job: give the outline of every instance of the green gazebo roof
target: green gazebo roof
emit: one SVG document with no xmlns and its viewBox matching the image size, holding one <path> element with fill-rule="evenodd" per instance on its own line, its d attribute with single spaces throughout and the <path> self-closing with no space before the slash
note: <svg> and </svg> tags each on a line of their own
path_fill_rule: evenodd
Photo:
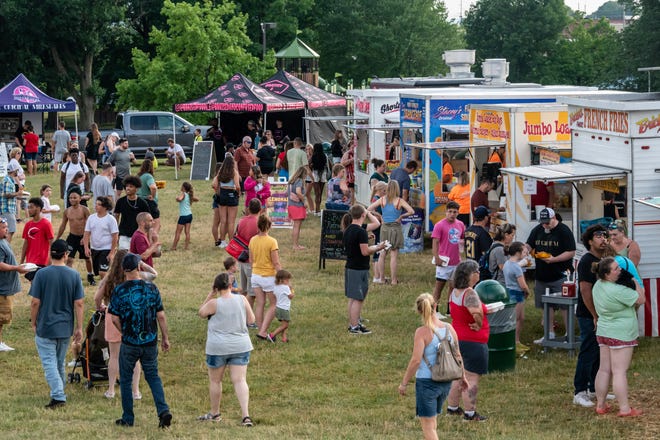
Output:
<svg viewBox="0 0 660 440">
<path fill-rule="evenodd" d="M 279 51 L 275 54 L 275 58 L 320 58 L 320 55 L 300 39 L 296 37 L 289 45 Z"/>
</svg>

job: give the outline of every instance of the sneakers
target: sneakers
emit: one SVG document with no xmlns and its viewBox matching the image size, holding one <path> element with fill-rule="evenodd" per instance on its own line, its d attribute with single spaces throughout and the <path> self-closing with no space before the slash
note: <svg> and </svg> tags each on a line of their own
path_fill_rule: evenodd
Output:
<svg viewBox="0 0 660 440">
<path fill-rule="evenodd" d="M 596 398 L 596 394 L 595 392 L 587 391 L 588 398 L 591 400 L 597 399 Z M 616 398 L 615 394 L 611 393 L 608 393 L 606 396 L 606 400 L 613 400 Z"/>
<path fill-rule="evenodd" d="M 350 326 L 348 330 L 350 334 L 371 334 L 371 330 L 367 328 L 360 324 L 358 326 L 354 327 Z"/>
<path fill-rule="evenodd" d="M 96 281 L 95 283 L 94 275 L 90 273 L 88 273 L 87 276 L 87 280 L 90 286 L 96 286 Z"/>
<path fill-rule="evenodd" d="M 533 341 L 535 343 L 533 344 L 542 345 L 545 339 L 543 338 L 545 337 L 542 337 L 538 339 Z M 556 338 L 556 335 L 554 331 L 550 331 L 549 334 L 549 340 L 552 340 Z"/>
<path fill-rule="evenodd" d="M 109 391 L 105 391 L 107 392 L 104 392 L 104 397 L 107 399 L 114 399 L 115 397 L 115 393 L 110 393 Z"/>
<path fill-rule="evenodd" d="M 446 412 L 448 416 L 460 416 L 464 415 L 464 411 L 460 406 L 456 409 L 452 409 L 448 407 Z"/>
<path fill-rule="evenodd" d="M 271 333 L 268 333 L 266 337 L 268 341 L 273 343 L 276 342 L 276 336 Z"/>
<path fill-rule="evenodd" d="M 198 417 L 197 420 L 200 421 L 207 421 L 218 422 L 222 420 L 221 417 L 220 413 L 216 414 L 212 414 L 210 412 L 206 414 Z"/>
<path fill-rule="evenodd" d="M 225 240 L 221 240 L 219 244 L 217 244 L 217 248 L 218 247 L 222 249 L 227 247 L 228 245 L 228 244 Z"/>
<path fill-rule="evenodd" d="M 51 400 L 46 406 L 45 404 L 45 408 L 50 409 L 54 409 L 60 407 L 65 406 L 66 402 L 66 401 L 51 399 Z"/>
<path fill-rule="evenodd" d="M 124 427 L 131 427 L 134 425 L 131 423 L 127 422 L 122 419 L 117 419 L 115 422 L 116 425 Z"/>
<path fill-rule="evenodd" d="M 258 327 L 256 323 L 252 323 L 247 325 L 248 329 L 255 330 L 253 329 L 258 329 Z"/>
<path fill-rule="evenodd" d="M 486 416 L 481 415 L 475 411 L 471 416 L 470 416 L 465 413 L 463 415 L 463 420 L 466 421 L 478 421 L 480 422 L 488 420 Z"/>
<path fill-rule="evenodd" d="M 253 426 L 253 422 L 251 418 L 248 416 L 247 416 L 242 419 L 242 426 L 247 427 L 251 427 Z"/>
<path fill-rule="evenodd" d="M 159 417 L 159 423 L 158 427 L 161 428 L 169 428 L 171 424 L 172 418 L 172 414 L 167 410 L 160 414 Z"/>
<path fill-rule="evenodd" d="M 589 408 L 593 407 L 595 405 L 590 399 L 587 391 L 583 391 L 574 395 L 573 404 L 583 406 L 581 407 Z"/>
<path fill-rule="evenodd" d="M 15 349 L 9 346 L 3 342 L 0 342 L 0 352 L 12 351 L 16 350 Z"/>
</svg>

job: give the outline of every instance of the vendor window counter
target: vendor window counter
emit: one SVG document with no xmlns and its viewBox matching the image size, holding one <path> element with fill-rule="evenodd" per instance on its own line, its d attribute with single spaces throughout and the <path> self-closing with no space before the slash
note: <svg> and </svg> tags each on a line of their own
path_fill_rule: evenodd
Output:
<svg viewBox="0 0 660 440">
<path fill-rule="evenodd" d="M 569 354 L 573 357 L 575 350 L 580 348 L 580 342 L 576 341 L 575 330 L 575 315 L 574 310 L 578 301 L 578 297 L 565 297 L 560 293 L 547 294 L 542 296 L 544 329 L 544 336 L 542 345 L 545 352 L 549 348 L 559 348 L 569 350 Z M 553 324 L 550 320 L 550 309 L 555 306 L 568 306 L 568 314 L 566 326 L 567 335 L 558 337 L 554 339 L 550 339 L 550 333 Z"/>
</svg>

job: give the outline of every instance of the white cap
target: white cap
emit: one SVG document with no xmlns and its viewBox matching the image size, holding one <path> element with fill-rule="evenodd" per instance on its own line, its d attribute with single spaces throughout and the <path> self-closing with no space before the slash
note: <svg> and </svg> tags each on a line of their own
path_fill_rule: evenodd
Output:
<svg viewBox="0 0 660 440">
<path fill-rule="evenodd" d="M 9 162 L 9 163 L 7 167 L 7 172 L 11 173 L 12 172 L 18 171 L 20 169 L 20 165 L 19 165 L 15 162 Z"/>
</svg>

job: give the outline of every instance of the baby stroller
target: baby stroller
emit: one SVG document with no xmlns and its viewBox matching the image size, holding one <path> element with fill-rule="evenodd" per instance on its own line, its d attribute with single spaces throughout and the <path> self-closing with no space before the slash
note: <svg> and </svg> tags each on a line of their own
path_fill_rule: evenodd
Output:
<svg viewBox="0 0 660 440">
<path fill-rule="evenodd" d="M 85 338 L 82 343 L 80 352 L 76 360 L 72 371 L 68 375 L 68 383 L 81 383 L 81 375 L 75 371 L 80 366 L 82 369 L 83 377 L 87 379 L 86 388 L 90 389 L 94 386 L 94 382 L 108 380 L 108 368 L 107 361 L 109 357 L 108 344 L 104 337 L 105 321 L 105 312 L 100 311 L 96 311 L 92 316 L 86 328 Z"/>
</svg>

